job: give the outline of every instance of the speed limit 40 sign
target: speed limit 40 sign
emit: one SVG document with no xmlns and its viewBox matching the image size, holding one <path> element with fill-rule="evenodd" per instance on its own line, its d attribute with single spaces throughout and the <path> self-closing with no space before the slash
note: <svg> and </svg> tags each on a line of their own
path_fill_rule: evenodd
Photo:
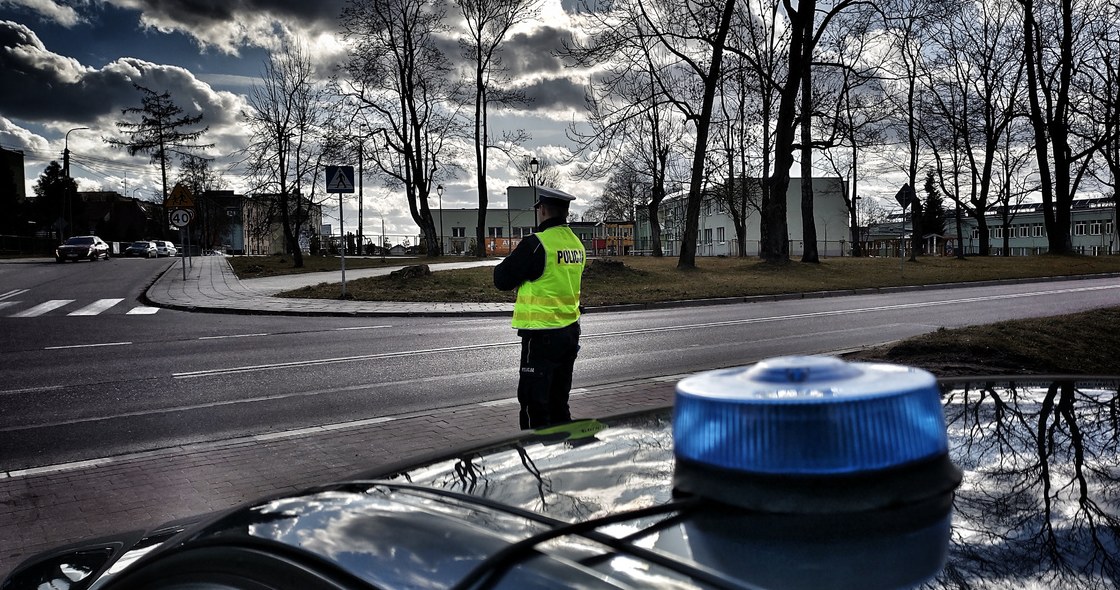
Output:
<svg viewBox="0 0 1120 590">
<path fill-rule="evenodd" d="M 188 209 L 180 209 L 173 209 L 170 214 L 170 221 L 171 225 L 181 228 L 187 226 L 193 218 L 194 214 L 192 210 Z"/>
</svg>

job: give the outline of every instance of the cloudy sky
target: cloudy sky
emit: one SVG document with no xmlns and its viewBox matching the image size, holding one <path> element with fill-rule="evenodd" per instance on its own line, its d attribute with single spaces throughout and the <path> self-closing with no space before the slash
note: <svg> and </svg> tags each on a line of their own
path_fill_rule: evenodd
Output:
<svg viewBox="0 0 1120 590">
<path fill-rule="evenodd" d="M 217 171 L 228 169 L 245 133 L 237 115 L 246 107 L 245 95 L 258 80 L 269 51 L 286 38 L 298 38 L 312 53 L 317 66 L 326 72 L 344 56 L 338 37 L 338 18 L 345 0 L 0 0 L 0 147 L 24 151 L 28 195 L 40 173 L 52 159 L 61 162 L 64 144 L 71 150 L 71 172 L 82 190 L 111 190 L 156 201 L 160 191 L 157 168 L 143 155 L 132 157 L 107 145 L 103 139 L 115 134 L 122 109 L 140 106 L 136 83 L 158 92 L 170 91 L 173 101 L 189 113 L 201 111 L 210 130 L 204 139 L 217 145 L 210 153 Z M 521 24 L 509 41 L 510 66 L 534 102 L 522 112 L 500 114 L 491 119 L 494 133 L 521 128 L 533 135 L 524 152 L 557 160 L 569 146 L 564 134 L 565 125 L 583 112 L 583 90 L 578 73 L 566 69 L 550 53 L 568 33 L 569 18 L 562 4 L 575 0 L 543 0 L 539 17 Z M 391 194 L 370 178 L 365 184 L 365 223 L 379 225 L 382 214 L 389 233 L 415 234 L 403 197 Z M 513 168 L 497 154 L 491 156 L 489 201 L 493 207 L 504 207 L 506 185 L 518 184 Z M 444 208 L 477 207 L 472 172 L 445 182 Z M 600 191 L 599 184 L 564 180 L 560 186 L 578 195 L 583 206 Z M 347 204 L 347 228 L 352 229 L 357 202 Z M 234 170 L 225 179 L 229 189 L 240 187 Z M 337 210 L 324 210 L 331 217 L 337 216 Z"/>
</svg>

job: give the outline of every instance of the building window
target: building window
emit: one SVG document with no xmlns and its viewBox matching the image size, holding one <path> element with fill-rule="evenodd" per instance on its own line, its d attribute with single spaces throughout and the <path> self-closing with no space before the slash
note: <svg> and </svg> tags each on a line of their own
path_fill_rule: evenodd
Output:
<svg viewBox="0 0 1120 590">
<path fill-rule="evenodd" d="M 523 238 L 528 236 L 533 233 L 533 228 L 529 226 L 524 226 L 514 229 L 518 236 Z"/>
<path fill-rule="evenodd" d="M 488 227 L 488 236 L 492 238 L 498 238 L 503 237 L 503 230 L 504 228 L 500 226 L 494 227 Z"/>
<path fill-rule="evenodd" d="M 1086 222 L 1076 222 L 1074 225 L 1074 235 L 1078 236 L 1082 236 L 1086 234 Z"/>
<path fill-rule="evenodd" d="M 1024 224 L 1017 226 L 1017 237 L 1025 238 L 1029 236 L 1029 226 Z"/>
<path fill-rule="evenodd" d="M 1108 235 L 1112 235 L 1113 233 L 1113 225 L 1112 221 L 1107 221 L 1104 223 L 1104 227 L 1103 229 L 1104 233 Z"/>
<path fill-rule="evenodd" d="M 1032 224 L 1032 233 L 1033 237 L 1042 237 L 1044 234 L 1044 228 L 1043 224 Z"/>
<path fill-rule="evenodd" d="M 722 244 L 725 240 L 725 227 L 717 227 L 716 230 L 716 240 Z"/>
<path fill-rule="evenodd" d="M 1098 219 L 1089 223 L 1089 235 L 1101 235 L 1102 223 Z"/>
<path fill-rule="evenodd" d="M 465 238 L 465 227 L 452 227 L 452 237 L 457 238 Z"/>
<path fill-rule="evenodd" d="M 704 230 L 704 241 L 707 245 L 712 243 L 712 228 L 708 228 Z"/>
</svg>

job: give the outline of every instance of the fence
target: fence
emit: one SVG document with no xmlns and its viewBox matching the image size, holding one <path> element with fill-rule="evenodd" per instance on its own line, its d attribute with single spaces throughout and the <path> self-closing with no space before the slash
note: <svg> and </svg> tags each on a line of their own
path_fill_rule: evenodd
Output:
<svg viewBox="0 0 1120 590">
<path fill-rule="evenodd" d="M 22 236 L 0 235 L 0 255 L 41 255 L 46 256 L 53 255 L 55 246 L 58 244 L 57 238 L 43 237 Z"/>
</svg>

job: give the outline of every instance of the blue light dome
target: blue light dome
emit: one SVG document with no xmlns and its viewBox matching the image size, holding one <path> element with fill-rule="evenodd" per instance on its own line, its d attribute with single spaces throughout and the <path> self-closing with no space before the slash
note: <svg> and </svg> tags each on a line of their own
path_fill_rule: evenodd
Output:
<svg viewBox="0 0 1120 590">
<path fill-rule="evenodd" d="M 752 366 L 708 372 L 678 382 L 673 429 L 677 460 L 717 470 L 773 476 L 838 476 L 887 470 L 948 455 L 948 444 L 939 391 L 934 376 L 924 370 L 888 364 L 848 363 L 836 358 L 817 356 L 793 356 L 768 359 Z"/>
</svg>

